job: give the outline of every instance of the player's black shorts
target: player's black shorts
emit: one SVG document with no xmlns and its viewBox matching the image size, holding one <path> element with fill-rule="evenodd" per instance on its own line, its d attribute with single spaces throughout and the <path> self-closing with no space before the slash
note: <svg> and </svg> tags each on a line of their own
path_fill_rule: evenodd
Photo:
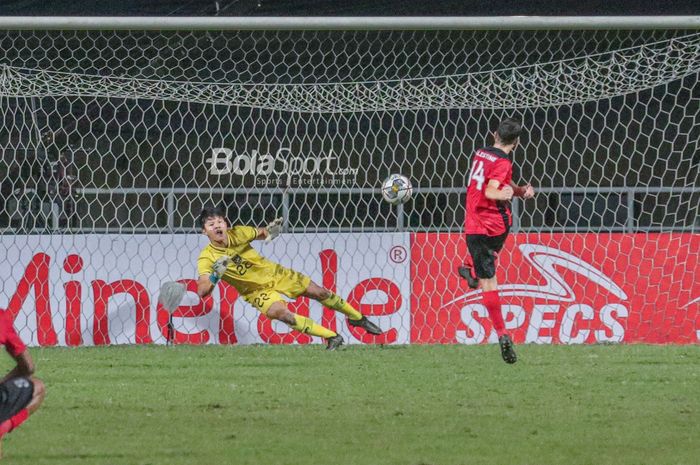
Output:
<svg viewBox="0 0 700 465">
<path fill-rule="evenodd" d="M 476 235 L 467 234 L 466 238 L 468 249 L 474 264 L 474 270 L 477 277 L 481 279 L 489 279 L 494 277 L 496 272 L 495 265 L 495 253 L 500 252 L 508 235 L 508 231 L 498 236 Z"/>
<path fill-rule="evenodd" d="M 19 377 L 8 380 L 0 385 L 0 423 L 4 422 L 12 417 L 27 406 L 31 401 L 34 391 L 34 384 L 29 378 Z"/>
</svg>

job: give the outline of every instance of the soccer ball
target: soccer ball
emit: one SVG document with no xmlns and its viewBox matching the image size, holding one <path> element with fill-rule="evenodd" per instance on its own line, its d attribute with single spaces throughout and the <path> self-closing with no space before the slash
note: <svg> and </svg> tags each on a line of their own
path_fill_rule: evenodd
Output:
<svg viewBox="0 0 700 465">
<path fill-rule="evenodd" d="M 412 186 L 410 180 L 406 177 L 400 174 L 391 174 L 382 184 L 382 195 L 385 201 L 393 205 L 402 204 L 408 201 L 412 195 Z"/>
</svg>

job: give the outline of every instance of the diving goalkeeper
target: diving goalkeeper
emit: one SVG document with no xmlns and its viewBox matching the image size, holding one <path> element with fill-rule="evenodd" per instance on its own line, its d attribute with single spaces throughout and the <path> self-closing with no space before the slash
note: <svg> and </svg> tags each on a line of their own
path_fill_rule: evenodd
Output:
<svg viewBox="0 0 700 465">
<path fill-rule="evenodd" d="M 254 240 L 271 241 L 281 233 L 281 219 L 276 220 L 263 229 L 247 226 L 229 226 L 224 209 L 220 208 L 204 208 L 199 217 L 199 225 L 210 242 L 202 251 L 198 259 L 198 293 L 200 297 L 205 297 L 213 291 L 219 281 L 222 280 L 234 286 L 245 300 L 268 318 L 282 321 L 294 329 L 303 333 L 321 337 L 326 340 L 328 350 L 334 350 L 344 343 L 342 336 L 316 323 L 312 319 L 292 313 L 280 293 L 292 298 L 305 296 L 318 301 L 326 307 L 340 312 L 347 316 L 350 325 L 360 327 L 371 334 L 378 335 L 382 333 L 381 329 L 336 294 L 314 283 L 308 276 L 275 263 L 261 256 L 250 244 Z"/>
</svg>

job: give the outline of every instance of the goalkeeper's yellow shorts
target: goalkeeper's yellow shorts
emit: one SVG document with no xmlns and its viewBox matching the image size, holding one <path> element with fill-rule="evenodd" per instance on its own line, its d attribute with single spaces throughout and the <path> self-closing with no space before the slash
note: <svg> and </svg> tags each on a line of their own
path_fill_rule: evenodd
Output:
<svg viewBox="0 0 700 465">
<path fill-rule="evenodd" d="M 298 272 L 282 266 L 278 265 L 275 270 L 275 279 L 271 285 L 243 294 L 242 295 L 243 299 L 265 315 L 272 304 L 281 301 L 287 303 L 280 293 L 288 297 L 294 299 L 306 291 L 311 281 L 310 277 Z"/>
</svg>

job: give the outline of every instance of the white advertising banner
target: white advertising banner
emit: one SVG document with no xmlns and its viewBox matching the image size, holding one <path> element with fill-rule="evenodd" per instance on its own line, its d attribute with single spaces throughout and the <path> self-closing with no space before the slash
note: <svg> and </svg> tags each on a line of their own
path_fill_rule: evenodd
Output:
<svg viewBox="0 0 700 465">
<path fill-rule="evenodd" d="M 222 283 L 209 299 L 200 300 L 196 293 L 196 259 L 208 240 L 203 235 L 42 235 L 0 236 L 0 309 L 8 311 L 15 317 L 15 327 L 24 341 L 31 346 L 166 343 L 168 313 L 156 304 L 161 283 L 170 280 L 179 280 L 187 285 L 189 291 L 172 317 L 176 343 L 307 343 L 321 341 L 302 334 L 292 334 L 286 325 L 268 320 L 240 298 L 232 287 Z M 291 311 L 306 315 L 340 333 L 348 343 L 372 342 L 405 344 L 410 342 L 410 235 L 406 233 L 286 234 L 269 244 L 254 241 L 253 246 L 265 257 L 309 275 L 317 283 L 333 290 L 375 321 L 387 332 L 381 336 L 371 336 L 346 324 L 344 315 L 323 308 L 320 303 L 301 298 L 290 304 Z"/>
</svg>

